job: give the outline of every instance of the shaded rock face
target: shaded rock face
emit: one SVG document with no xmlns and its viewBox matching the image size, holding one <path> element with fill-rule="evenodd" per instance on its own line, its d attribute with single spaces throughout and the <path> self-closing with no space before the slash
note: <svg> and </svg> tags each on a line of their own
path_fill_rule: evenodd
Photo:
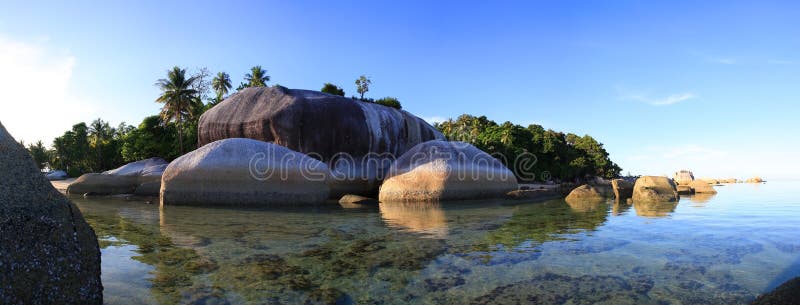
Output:
<svg viewBox="0 0 800 305">
<path fill-rule="evenodd" d="M 504 166 L 500 161 L 471 145 L 463 142 L 451 142 L 434 140 L 419 144 L 397 159 L 390 169 L 387 177 L 380 189 L 379 198 L 380 202 L 398 202 L 462 200 L 503 197 L 507 193 L 518 188 L 517 181 L 513 173 Z"/>
<path fill-rule="evenodd" d="M 688 185 L 691 187 L 694 193 L 699 193 L 716 194 L 717 192 L 711 185 L 702 181 L 694 181 Z"/>
<path fill-rule="evenodd" d="M 672 180 L 666 177 L 652 176 L 643 176 L 638 178 L 634 186 L 632 198 L 633 202 L 673 202 L 678 200 L 678 196 L 676 186 Z"/>
<path fill-rule="evenodd" d="M 337 198 L 347 193 L 364 194 L 374 192 L 395 159 L 417 144 L 434 139 L 444 139 L 443 135 L 423 120 L 405 111 L 370 103 L 361 102 L 342 97 L 309 90 L 292 90 L 280 87 L 265 88 L 246 88 L 233 95 L 201 116 L 198 128 L 199 145 L 227 138 L 249 138 L 277 144 L 299 152 L 309 154 L 329 165 L 334 178 L 331 182 L 332 194 Z"/>
<path fill-rule="evenodd" d="M 152 158 L 138 161 L 124 165 L 116 169 L 100 173 L 91 173 L 83 175 L 70 184 L 67 190 L 68 194 L 82 195 L 88 193 L 100 195 L 131 194 L 155 196 L 158 192 L 161 176 L 168 163 L 166 160 L 159 158 Z"/>
<path fill-rule="evenodd" d="M 688 170 L 682 170 L 677 172 L 673 174 L 673 179 L 677 185 L 687 185 L 693 181 L 695 180 L 694 176 L 692 172 Z"/>
<path fill-rule="evenodd" d="M 623 179 L 615 179 L 611 181 L 612 185 L 612 188 L 616 199 L 621 201 L 632 197 L 633 191 L 633 183 L 627 181 Z"/>
<path fill-rule="evenodd" d="M 79 210 L 53 187 L 39 171 L 27 151 L 14 140 L 0 123 L 0 200 L 0 304 L 102 304 L 102 286 L 100 278 L 100 251 L 94 231 L 88 226 Z"/>
<path fill-rule="evenodd" d="M 597 187 L 585 184 L 572 190 L 565 199 L 567 202 L 582 201 L 602 201 L 606 198 L 608 194 Z"/>
<path fill-rule="evenodd" d="M 689 185 L 678 185 L 677 187 L 677 191 L 679 195 L 687 195 L 694 194 L 694 189 Z M 705 184 L 706 183 L 702 181 L 694 182 L 696 183 L 701 183 Z M 709 185 L 707 184 L 706 184 L 707 186 Z"/>
<path fill-rule="evenodd" d="M 784 283 L 772 291 L 759 297 L 750 304 L 754 305 L 764 305 L 787 304 L 800 304 L 800 277 L 797 277 Z"/>
<path fill-rule="evenodd" d="M 160 193 L 162 205 L 208 205 L 253 206 L 290 205 L 315 204 L 323 202 L 329 197 L 329 188 L 326 180 L 329 174 L 328 167 L 323 163 L 306 155 L 275 144 L 250 139 L 234 138 L 213 142 L 178 158 L 168 166 L 163 174 Z"/>
</svg>

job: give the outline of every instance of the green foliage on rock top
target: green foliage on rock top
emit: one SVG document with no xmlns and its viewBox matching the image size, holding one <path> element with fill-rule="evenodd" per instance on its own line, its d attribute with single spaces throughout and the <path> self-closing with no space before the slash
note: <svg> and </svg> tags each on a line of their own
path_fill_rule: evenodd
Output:
<svg viewBox="0 0 800 305">
<path fill-rule="evenodd" d="M 333 84 L 329 83 L 325 83 L 320 91 L 324 93 L 333 94 L 331 95 L 345 96 L 345 93 L 343 89 Z"/>
<path fill-rule="evenodd" d="M 507 122 L 499 124 L 483 116 L 478 117 L 464 114 L 455 120 L 451 119 L 434 125 L 450 140 L 467 142 L 496 157 L 514 172 L 520 181 L 541 181 L 550 179 L 571 180 L 594 176 L 609 178 L 617 177 L 621 171 L 620 167 L 610 160 L 608 152 L 603 148 L 603 144 L 588 135 L 580 136 L 545 129 L 541 126 L 534 124 L 524 127 Z"/>
</svg>

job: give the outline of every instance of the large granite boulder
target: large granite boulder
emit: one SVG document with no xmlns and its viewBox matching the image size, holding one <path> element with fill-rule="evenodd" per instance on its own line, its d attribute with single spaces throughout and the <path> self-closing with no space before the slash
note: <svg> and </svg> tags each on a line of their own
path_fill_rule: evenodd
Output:
<svg viewBox="0 0 800 305">
<path fill-rule="evenodd" d="M 504 166 L 500 161 L 471 145 L 463 142 L 450 142 L 438 140 L 434 140 L 419 144 L 401 156 L 392 166 L 386 179 L 380 189 L 379 198 L 380 202 L 433 202 L 453 200 L 461 200 L 502 197 L 507 193 L 518 188 L 517 181 L 513 173 Z"/>
<path fill-rule="evenodd" d="M 673 174 L 673 179 L 677 185 L 687 185 L 693 181 L 695 180 L 692 172 L 688 170 L 681 170 Z"/>
<path fill-rule="evenodd" d="M 716 194 L 717 192 L 711 185 L 702 181 L 694 181 L 688 185 L 692 188 L 694 193 Z"/>
<path fill-rule="evenodd" d="M 694 189 L 689 185 L 677 185 L 677 188 L 676 188 L 679 195 L 689 195 L 694 194 Z M 705 182 L 698 180 L 697 181 L 692 183 L 700 183 L 708 185 Z"/>
<path fill-rule="evenodd" d="M 143 160 L 132 162 L 113 170 L 106 171 L 102 173 L 90 173 L 82 175 L 67 187 L 67 193 L 79 195 L 86 194 L 104 195 L 127 194 L 150 195 L 157 195 L 160 188 L 161 175 L 168 164 L 166 160 L 159 158 L 152 158 Z"/>
<path fill-rule="evenodd" d="M 611 192 L 601 189 L 602 187 L 595 186 L 584 184 L 572 190 L 565 199 L 567 202 L 588 201 L 602 201 L 609 197 L 610 193 Z"/>
<path fill-rule="evenodd" d="M 0 202 L 0 304 L 102 304 L 102 289 L 100 275 L 100 251 L 95 233 L 86 223 L 80 211 L 71 202 L 58 192 L 40 172 L 27 151 L 12 138 L 0 123 Z"/>
<path fill-rule="evenodd" d="M 329 174 L 328 167 L 323 163 L 306 155 L 275 144 L 250 139 L 232 138 L 213 142 L 174 160 L 163 173 L 160 193 L 162 205 L 215 205 L 238 206 L 259 206 L 316 204 L 325 201 L 329 195 L 329 188 L 326 180 Z"/>
<path fill-rule="evenodd" d="M 200 119 L 198 129 L 199 145 L 204 145 L 214 141 L 229 138 L 249 138 L 277 144 L 299 152 L 310 154 L 328 164 L 332 174 L 332 197 L 338 198 L 345 194 L 370 194 L 375 192 L 386 172 L 396 158 L 417 144 L 434 139 L 444 139 L 443 135 L 423 120 L 403 110 L 314 91 L 289 89 L 277 86 L 273 87 L 248 88 L 236 93 L 203 114 Z"/>
<path fill-rule="evenodd" d="M 622 201 L 632 197 L 634 184 L 630 182 L 623 179 L 615 179 L 611 181 L 612 189 L 615 197 L 618 201 Z"/>
<path fill-rule="evenodd" d="M 673 202 L 678 200 L 678 195 L 675 183 L 670 179 L 666 177 L 654 176 L 641 176 L 635 183 L 632 198 L 633 202 Z"/>
</svg>

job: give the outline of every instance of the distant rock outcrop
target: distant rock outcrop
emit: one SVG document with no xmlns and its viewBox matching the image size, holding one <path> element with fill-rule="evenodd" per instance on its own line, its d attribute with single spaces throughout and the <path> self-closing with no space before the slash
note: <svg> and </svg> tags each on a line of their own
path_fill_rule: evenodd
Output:
<svg viewBox="0 0 800 305">
<path fill-rule="evenodd" d="M 296 151 L 316 156 L 328 165 L 334 178 L 331 182 L 332 196 L 336 198 L 348 193 L 363 194 L 374 193 L 394 160 L 414 146 L 425 141 L 445 138 L 442 134 L 423 120 L 403 110 L 314 91 L 289 89 L 278 87 L 247 88 L 231 96 L 202 115 L 198 125 L 199 145 L 204 145 L 214 141 L 229 138 L 249 138 L 277 144 Z"/>
<path fill-rule="evenodd" d="M 674 174 L 673 179 L 677 185 L 687 185 L 693 181 L 695 180 L 692 172 L 688 170 L 681 170 L 675 173 Z"/>
<path fill-rule="evenodd" d="M 81 212 L 67 199 L 57 191 L 38 169 L 27 151 L 12 138 L 0 123 L 0 304 L 101 304 L 103 290 L 100 275 L 100 251 L 95 233 L 82 216 Z"/>
<path fill-rule="evenodd" d="M 784 283 L 772 291 L 766 294 L 760 296 L 750 304 L 753 305 L 767 305 L 790 304 L 800 304 L 800 277 L 796 277 Z"/>
<path fill-rule="evenodd" d="M 379 198 L 380 202 L 417 202 L 459 200 L 502 197 L 507 193 L 518 188 L 517 181 L 513 173 L 498 160 L 486 153 L 467 143 L 434 140 L 419 144 L 401 156 L 391 167 L 387 178 L 380 188 Z"/>
<path fill-rule="evenodd" d="M 692 188 L 692 189 L 694 193 L 698 193 L 698 194 L 702 193 L 709 194 L 716 194 L 717 192 L 711 185 L 702 181 L 693 181 L 693 182 L 688 185 Z"/>
<path fill-rule="evenodd" d="M 746 182 L 747 183 L 762 183 L 765 181 L 760 177 L 752 177 L 754 178 L 747 179 Z"/>
<path fill-rule="evenodd" d="M 53 181 L 63 180 L 67 178 L 68 174 L 62 170 L 53 170 L 55 171 L 48 172 L 45 176 L 48 180 Z"/>
<path fill-rule="evenodd" d="M 233 138 L 213 142 L 173 160 L 163 173 L 161 192 L 161 205 L 214 205 L 237 206 L 259 206 L 316 204 L 325 201 L 329 195 L 329 189 L 326 180 L 329 174 L 328 167 L 323 163 L 304 154 L 294 151 L 282 146 L 251 139 Z"/>
<path fill-rule="evenodd" d="M 132 194 L 156 196 L 160 187 L 161 176 L 168 163 L 166 160 L 159 158 L 151 158 L 143 160 L 132 162 L 113 170 L 106 171 L 102 173 L 90 173 L 82 175 L 66 188 L 68 194 L 82 195 L 86 193 L 100 195 Z"/>
<path fill-rule="evenodd" d="M 678 200 L 678 196 L 676 186 L 672 180 L 666 177 L 654 176 L 643 176 L 638 178 L 635 184 L 632 199 L 635 202 L 673 202 Z"/>
</svg>

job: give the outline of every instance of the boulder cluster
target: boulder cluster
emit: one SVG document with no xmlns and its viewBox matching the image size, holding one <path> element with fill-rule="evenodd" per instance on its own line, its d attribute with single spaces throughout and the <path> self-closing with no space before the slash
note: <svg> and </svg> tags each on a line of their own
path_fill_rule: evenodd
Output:
<svg viewBox="0 0 800 305">
<path fill-rule="evenodd" d="M 439 201 L 501 197 L 518 188 L 515 176 L 500 161 L 467 143 L 445 141 L 442 134 L 423 120 L 403 110 L 314 91 L 288 89 L 277 86 L 243 89 L 201 115 L 198 127 L 199 148 L 180 157 L 170 163 L 156 158 L 135 162 L 111 171 L 83 175 L 68 187 L 68 194 L 93 195 L 132 194 L 160 196 L 161 205 L 238 205 L 251 206 L 292 205 L 320 203 L 330 198 L 338 199 L 347 194 L 379 198 L 384 202 Z M 344 201 L 371 202 L 352 196 Z"/>
</svg>

